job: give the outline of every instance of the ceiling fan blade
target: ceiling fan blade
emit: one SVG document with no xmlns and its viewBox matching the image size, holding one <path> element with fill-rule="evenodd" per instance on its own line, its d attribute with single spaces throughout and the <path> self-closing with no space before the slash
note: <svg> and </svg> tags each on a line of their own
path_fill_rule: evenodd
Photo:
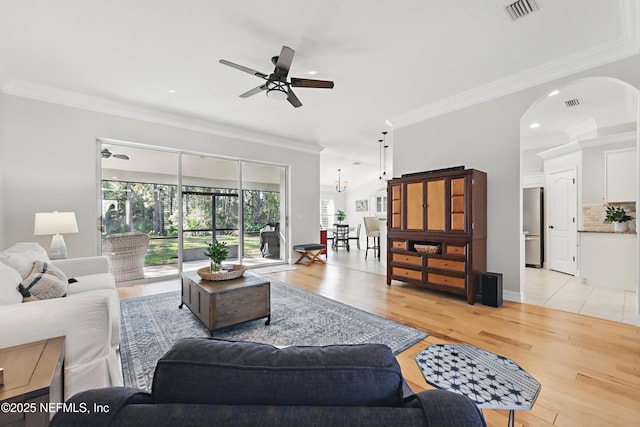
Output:
<svg viewBox="0 0 640 427">
<path fill-rule="evenodd" d="M 301 107 L 302 105 L 302 103 L 300 101 L 290 88 L 289 87 L 288 95 L 288 99 L 287 97 L 288 102 L 296 108 Z"/>
<path fill-rule="evenodd" d="M 295 52 L 294 50 L 286 46 L 283 46 L 280 54 L 275 65 L 274 73 L 282 75 L 287 76 L 291 66 Z"/>
<path fill-rule="evenodd" d="M 266 90 L 266 84 L 262 84 L 264 85 L 259 86 L 244 93 L 239 96 L 242 98 L 247 98 L 251 96 Z"/>
<path fill-rule="evenodd" d="M 267 75 L 258 71 L 249 68 L 223 59 L 218 60 L 220 63 L 247 73 L 265 79 L 267 78 Z"/>
<path fill-rule="evenodd" d="M 319 88 L 326 88 L 331 89 L 335 86 L 333 81 L 319 80 L 299 78 L 291 78 L 290 86 L 295 87 Z"/>
</svg>

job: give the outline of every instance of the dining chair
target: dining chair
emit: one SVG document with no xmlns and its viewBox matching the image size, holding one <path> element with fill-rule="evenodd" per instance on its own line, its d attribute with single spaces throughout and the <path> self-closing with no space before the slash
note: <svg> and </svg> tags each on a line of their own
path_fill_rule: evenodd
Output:
<svg viewBox="0 0 640 427">
<path fill-rule="evenodd" d="M 335 229 L 334 238 L 334 249 L 337 251 L 339 247 L 347 248 L 347 251 L 350 251 L 349 238 L 349 224 L 334 224 Z"/>
<path fill-rule="evenodd" d="M 357 244 L 357 249 L 360 250 L 360 236 L 361 224 L 358 224 L 357 228 L 356 229 L 356 235 L 354 236 L 349 236 L 348 239 L 351 240 L 355 240 Z"/>
</svg>

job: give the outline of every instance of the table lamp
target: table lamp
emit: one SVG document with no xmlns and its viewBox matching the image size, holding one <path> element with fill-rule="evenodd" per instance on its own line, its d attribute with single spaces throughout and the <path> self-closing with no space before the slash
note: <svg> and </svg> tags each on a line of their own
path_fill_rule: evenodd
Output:
<svg viewBox="0 0 640 427">
<path fill-rule="evenodd" d="M 53 235 L 49 252 L 50 259 L 65 259 L 67 256 L 67 248 L 62 234 L 75 233 L 79 232 L 74 212 L 55 212 L 39 213 L 35 213 L 34 235 Z"/>
</svg>

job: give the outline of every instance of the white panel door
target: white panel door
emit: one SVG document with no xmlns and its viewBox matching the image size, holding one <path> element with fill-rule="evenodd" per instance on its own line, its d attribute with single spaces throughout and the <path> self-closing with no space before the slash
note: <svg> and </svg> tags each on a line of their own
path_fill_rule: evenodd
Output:
<svg viewBox="0 0 640 427">
<path fill-rule="evenodd" d="M 573 275 L 576 273 L 576 258 L 577 252 L 576 241 L 577 191 L 575 181 L 576 173 L 574 169 L 548 173 L 547 182 L 547 200 L 548 228 L 547 232 L 549 244 L 548 248 L 549 252 L 548 265 L 550 269 Z"/>
</svg>

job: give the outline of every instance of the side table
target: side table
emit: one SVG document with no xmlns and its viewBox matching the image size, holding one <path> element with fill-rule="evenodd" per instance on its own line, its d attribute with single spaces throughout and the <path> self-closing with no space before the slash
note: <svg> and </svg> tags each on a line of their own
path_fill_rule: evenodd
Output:
<svg viewBox="0 0 640 427">
<path fill-rule="evenodd" d="M 0 365 L 4 370 L 4 384 L 0 385 L 0 400 L 1 404 L 0 417 L 0 426 L 8 425 L 33 427 L 40 426 L 46 427 L 55 412 L 49 411 L 49 407 L 56 409 L 51 403 L 62 403 L 64 394 L 63 385 L 63 369 L 65 349 L 65 337 L 57 337 L 49 339 L 11 347 L 0 350 Z"/>
<path fill-rule="evenodd" d="M 540 383 L 536 380 L 516 363 L 510 359 L 470 345 L 448 344 L 432 344 L 416 356 L 416 361 L 427 383 L 435 387 L 458 393 L 466 396 L 476 403 L 479 408 L 509 410 L 508 426 L 513 427 L 515 422 L 514 410 L 530 410 L 535 402 L 541 387 Z"/>
</svg>

